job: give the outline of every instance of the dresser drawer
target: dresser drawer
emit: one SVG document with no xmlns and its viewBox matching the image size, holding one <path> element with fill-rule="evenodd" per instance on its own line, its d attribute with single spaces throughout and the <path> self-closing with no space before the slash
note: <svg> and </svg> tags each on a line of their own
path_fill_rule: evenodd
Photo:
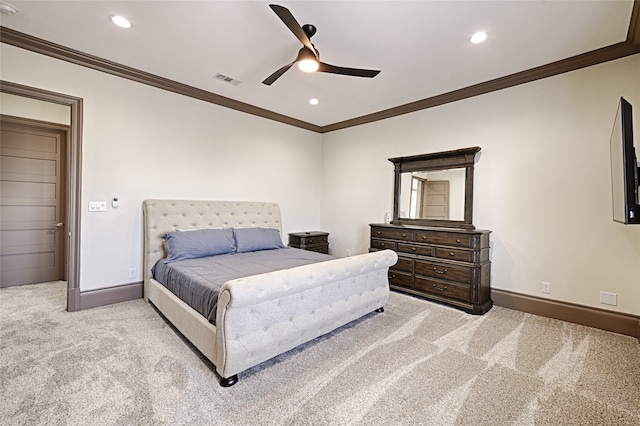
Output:
<svg viewBox="0 0 640 426">
<path fill-rule="evenodd" d="M 412 259 L 406 258 L 399 256 L 396 264 L 390 267 L 390 270 L 397 271 L 402 271 L 410 273 L 414 272 L 413 271 L 413 263 Z"/>
<path fill-rule="evenodd" d="M 433 256 L 433 252 L 432 247 L 425 245 L 408 244 L 404 243 L 398 243 L 397 247 L 397 251 L 411 254 L 425 256 Z"/>
<path fill-rule="evenodd" d="M 443 247 L 434 247 L 435 257 L 443 258 L 467 262 L 473 262 L 474 260 L 473 251 L 469 250 L 456 249 Z"/>
<path fill-rule="evenodd" d="M 472 248 L 473 235 L 463 234 L 449 233 L 429 231 L 424 231 L 416 230 L 416 237 L 415 241 L 437 245 L 446 245 L 455 247 Z"/>
<path fill-rule="evenodd" d="M 467 284 L 470 283 L 471 277 L 471 269 L 463 266 L 438 264 L 420 260 L 415 260 L 414 273 L 417 275 L 423 275 L 423 276 L 454 281 Z"/>
<path fill-rule="evenodd" d="M 375 238 L 379 238 L 392 239 L 399 240 L 412 241 L 413 237 L 413 230 L 399 229 L 379 227 L 372 227 L 371 232 L 371 237 Z"/>
<path fill-rule="evenodd" d="M 382 240 L 372 238 L 370 242 L 370 244 L 371 248 L 380 249 L 385 249 L 396 250 L 396 244 L 394 241 Z"/>
<path fill-rule="evenodd" d="M 412 274 L 408 273 L 399 272 L 390 270 L 388 273 L 389 284 L 402 287 L 411 288 L 412 286 Z"/>
<path fill-rule="evenodd" d="M 448 298 L 455 299 L 467 302 L 471 302 L 471 290 L 469 285 L 453 283 L 445 283 L 415 276 L 415 289 L 418 290 Z"/>
</svg>

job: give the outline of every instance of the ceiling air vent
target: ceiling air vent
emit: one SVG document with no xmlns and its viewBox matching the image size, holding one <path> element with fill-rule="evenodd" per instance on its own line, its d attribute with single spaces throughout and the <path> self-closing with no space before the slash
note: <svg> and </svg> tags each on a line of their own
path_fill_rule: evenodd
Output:
<svg viewBox="0 0 640 426">
<path fill-rule="evenodd" d="M 240 85 L 241 81 L 225 75 L 220 73 L 216 73 L 214 76 L 215 79 L 231 84 L 235 86 Z"/>
</svg>

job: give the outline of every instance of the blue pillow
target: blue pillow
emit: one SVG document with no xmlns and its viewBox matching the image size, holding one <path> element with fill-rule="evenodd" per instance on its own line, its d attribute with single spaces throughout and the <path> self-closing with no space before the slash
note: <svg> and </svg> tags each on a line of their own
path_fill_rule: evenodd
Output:
<svg viewBox="0 0 640 426">
<path fill-rule="evenodd" d="M 161 236 L 165 241 L 165 248 L 167 252 L 167 257 L 164 261 L 165 264 L 179 260 L 195 258 L 230 253 L 235 252 L 235 241 L 232 229 L 199 229 L 186 232 L 175 231 L 167 233 Z"/>
<path fill-rule="evenodd" d="M 284 246 L 281 239 L 279 230 L 270 228 L 235 228 L 233 229 L 237 250 L 237 252 L 247 252 L 283 248 Z"/>
</svg>

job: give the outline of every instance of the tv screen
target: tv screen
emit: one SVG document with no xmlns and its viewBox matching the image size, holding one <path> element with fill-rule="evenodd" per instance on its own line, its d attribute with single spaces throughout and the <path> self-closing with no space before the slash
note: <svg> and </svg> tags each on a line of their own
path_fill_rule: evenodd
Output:
<svg viewBox="0 0 640 426">
<path fill-rule="evenodd" d="M 639 171 L 638 158 L 633 142 L 632 107 L 630 103 L 621 97 L 619 104 L 610 141 L 613 212 L 613 219 L 618 222 L 629 224 L 640 224 L 640 203 L 638 199 L 638 175 Z"/>
</svg>

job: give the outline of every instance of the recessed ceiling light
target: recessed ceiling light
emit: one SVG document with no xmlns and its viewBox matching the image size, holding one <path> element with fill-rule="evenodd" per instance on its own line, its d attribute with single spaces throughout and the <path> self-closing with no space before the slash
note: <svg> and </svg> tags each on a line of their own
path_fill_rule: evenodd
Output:
<svg viewBox="0 0 640 426">
<path fill-rule="evenodd" d="M 319 104 L 319 100 L 315 98 L 313 98 L 309 100 L 309 104 L 313 105 L 317 105 Z"/>
<path fill-rule="evenodd" d="M 484 42 L 487 38 L 488 37 L 486 33 L 484 32 L 475 32 L 477 33 L 473 34 L 469 40 L 470 42 L 474 44 L 478 44 Z"/>
<path fill-rule="evenodd" d="M 118 26 L 122 28 L 131 28 L 132 24 L 125 17 L 117 15 L 110 15 L 109 18 L 111 22 Z"/>
<path fill-rule="evenodd" d="M 18 10 L 14 7 L 6 3 L 0 3 L 0 12 L 6 15 L 11 16 L 16 14 Z"/>
</svg>

